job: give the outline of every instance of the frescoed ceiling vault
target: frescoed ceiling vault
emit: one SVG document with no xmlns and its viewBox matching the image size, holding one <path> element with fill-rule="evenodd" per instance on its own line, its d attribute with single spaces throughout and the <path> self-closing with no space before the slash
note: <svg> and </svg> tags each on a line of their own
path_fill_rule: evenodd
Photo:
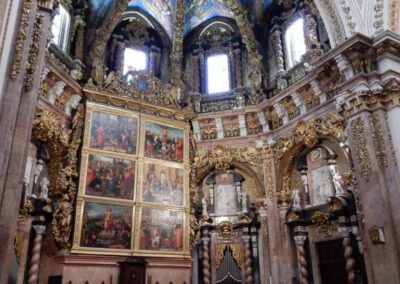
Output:
<svg viewBox="0 0 400 284">
<path fill-rule="evenodd" d="M 183 32 L 184 36 L 201 24 L 213 18 L 217 17 L 234 18 L 225 0 L 185 0 L 185 15 L 184 19 L 185 23 Z M 171 39 L 173 36 L 173 25 L 175 17 L 176 7 L 176 0 L 133 0 L 128 5 L 128 9 L 135 9 L 140 11 L 154 19 L 161 25 L 169 36 Z M 113 5 L 115 0 L 89 0 L 92 19 L 97 22 L 104 18 L 107 12 Z M 258 7 L 262 4 L 266 8 L 271 0 L 240 0 L 243 8 L 251 10 L 254 5 L 257 1 Z"/>
</svg>

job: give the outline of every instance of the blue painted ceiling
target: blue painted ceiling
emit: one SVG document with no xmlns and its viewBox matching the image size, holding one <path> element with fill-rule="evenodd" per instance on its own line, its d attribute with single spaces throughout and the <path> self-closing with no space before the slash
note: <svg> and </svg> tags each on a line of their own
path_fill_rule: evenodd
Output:
<svg viewBox="0 0 400 284">
<path fill-rule="evenodd" d="M 223 17 L 232 18 L 232 15 L 224 0 L 185 0 L 186 6 L 185 22 L 184 33 L 185 35 L 204 22 L 215 17 Z M 128 5 L 128 7 L 138 9 L 143 11 L 157 20 L 171 38 L 173 34 L 173 24 L 176 5 L 176 0 L 132 0 Z M 107 11 L 112 5 L 115 0 L 89 0 L 96 19 L 104 17 Z M 265 8 L 271 0 L 240 0 L 244 7 L 250 7 L 254 1 L 263 1 Z"/>
</svg>

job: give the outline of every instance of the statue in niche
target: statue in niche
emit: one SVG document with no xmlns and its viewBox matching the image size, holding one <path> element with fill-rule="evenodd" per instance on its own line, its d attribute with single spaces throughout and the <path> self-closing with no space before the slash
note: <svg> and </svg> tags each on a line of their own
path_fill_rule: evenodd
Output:
<svg viewBox="0 0 400 284">
<path fill-rule="evenodd" d="M 208 218 L 209 217 L 207 209 L 207 201 L 205 197 L 203 197 L 201 201 L 202 203 L 202 216 L 206 218 Z"/>
<path fill-rule="evenodd" d="M 55 104 L 56 99 L 60 96 L 61 96 L 63 92 L 66 85 L 66 83 L 62 81 L 57 81 L 54 86 L 49 90 L 48 95 L 48 100 L 51 102 L 49 103 Z"/>
<path fill-rule="evenodd" d="M 64 108 L 64 112 L 69 116 L 71 116 L 71 111 L 77 108 L 81 99 L 80 95 L 76 94 L 75 94 L 68 100 Z"/>
<path fill-rule="evenodd" d="M 50 183 L 48 178 L 46 177 L 48 176 L 45 176 L 41 178 L 39 186 L 39 198 L 44 199 L 48 199 L 49 183 Z"/>
<path fill-rule="evenodd" d="M 328 169 L 331 176 L 333 185 L 335 190 L 335 194 L 336 196 L 340 195 L 344 195 L 345 191 L 343 187 L 343 180 L 341 176 L 337 170 L 335 166 Z"/>
<path fill-rule="evenodd" d="M 293 195 L 292 199 L 293 197 L 292 207 L 296 209 L 301 209 L 301 205 L 299 191 L 298 189 L 294 189 L 293 191 Z"/>
<path fill-rule="evenodd" d="M 247 203 L 247 195 L 244 193 L 241 194 L 242 211 L 243 213 L 247 213 L 248 211 L 247 206 L 248 208 Z"/>
<path fill-rule="evenodd" d="M 242 95 L 238 95 L 236 98 L 236 107 L 234 108 L 239 109 L 240 109 L 244 107 L 245 107 L 245 97 Z"/>
</svg>

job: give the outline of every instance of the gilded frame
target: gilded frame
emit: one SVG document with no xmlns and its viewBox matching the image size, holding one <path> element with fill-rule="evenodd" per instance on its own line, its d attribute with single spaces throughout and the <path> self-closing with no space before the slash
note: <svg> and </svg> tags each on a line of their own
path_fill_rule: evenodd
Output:
<svg viewBox="0 0 400 284">
<path fill-rule="evenodd" d="M 81 158 L 79 187 L 77 201 L 73 247 L 71 251 L 73 253 L 95 254 L 151 256 L 166 257 L 190 257 L 189 246 L 189 175 L 190 171 L 189 158 L 189 135 L 190 127 L 186 122 L 174 120 L 136 111 L 130 111 L 97 103 L 87 102 L 87 106 L 85 122 L 85 128 Z M 84 221 L 84 212 L 85 204 L 90 202 L 95 203 L 107 204 L 111 206 L 126 206 L 132 209 L 131 230 L 131 245 L 130 249 L 103 248 L 82 246 L 82 224 L 87 221 L 87 215 Z M 127 160 L 135 163 L 135 179 L 132 199 L 124 199 L 116 197 L 92 195 L 88 195 L 85 191 L 87 179 L 87 169 L 90 155 L 101 156 L 106 158 Z M 137 119 L 136 153 L 134 155 L 91 148 L 89 144 L 92 122 L 93 112 L 100 112 L 112 115 L 117 115 Z M 140 234 L 141 218 L 144 208 L 172 211 L 182 215 L 183 237 L 182 250 L 178 251 L 164 250 L 146 250 L 140 249 L 139 243 L 140 239 Z M 143 201 L 143 188 L 144 166 L 155 165 L 155 167 L 172 169 L 172 172 L 180 172 L 183 176 L 182 184 L 183 197 L 182 204 L 178 205 Z M 164 126 L 182 130 L 183 136 L 183 159 L 182 163 L 145 157 L 144 153 L 145 147 L 145 122 L 150 122 Z"/>
</svg>

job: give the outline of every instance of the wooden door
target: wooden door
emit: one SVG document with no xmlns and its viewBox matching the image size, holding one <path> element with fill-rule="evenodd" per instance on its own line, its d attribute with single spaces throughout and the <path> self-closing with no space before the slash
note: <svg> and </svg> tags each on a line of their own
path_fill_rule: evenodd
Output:
<svg viewBox="0 0 400 284">
<path fill-rule="evenodd" d="M 335 240 L 317 243 L 317 248 L 319 261 L 321 281 L 321 284 L 343 284 L 347 283 L 347 273 L 345 267 L 344 250 L 342 244 L 342 239 L 338 239 L 340 240 Z"/>
</svg>

